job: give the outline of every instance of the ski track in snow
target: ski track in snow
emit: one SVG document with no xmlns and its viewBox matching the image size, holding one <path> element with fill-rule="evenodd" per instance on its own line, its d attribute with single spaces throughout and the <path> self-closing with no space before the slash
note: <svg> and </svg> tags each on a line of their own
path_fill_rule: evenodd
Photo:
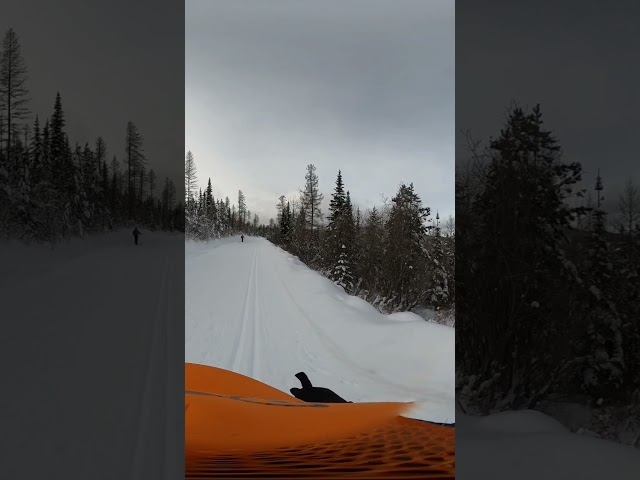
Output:
<svg viewBox="0 0 640 480">
<path fill-rule="evenodd" d="M 241 328 L 236 343 L 231 364 L 234 370 L 239 370 L 248 371 L 251 377 L 255 377 L 258 373 L 258 362 L 260 358 L 259 344 L 256 340 L 259 335 L 260 315 L 260 309 L 258 305 L 259 294 L 258 289 L 257 259 L 259 250 L 255 249 L 253 257 L 246 289 L 246 296 L 243 309 L 241 316 Z"/>
<path fill-rule="evenodd" d="M 330 388 L 343 397 L 353 401 L 417 401 L 417 407 L 407 416 L 439 422 L 455 422 L 454 395 L 454 329 L 428 323 L 416 316 L 416 321 L 398 322 L 380 313 L 364 301 L 347 295 L 329 280 L 309 269 L 292 256 L 261 238 L 245 236 L 245 243 L 234 237 L 207 243 L 187 242 L 185 272 L 185 358 L 187 362 L 216 366 L 249 376 L 286 392 L 299 385 L 294 375 L 305 370 L 314 385 Z"/>
<path fill-rule="evenodd" d="M 173 284 L 183 275 L 182 236 L 145 231 L 140 247 L 135 247 L 129 230 L 80 239 L 54 249 L 37 246 L 6 245 L 0 254 L 0 260 L 12 274 L 0 287 L 0 301 L 7 312 L 20 312 L 19 316 L 5 317 L 0 324 L 0 374 L 7 392 L 20 391 L 21 395 L 0 395 L 0 410 L 5 418 L 18 423 L 19 429 L 0 427 L 0 450 L 5 451 L 29 451 L 36 443 L 35 461 L 23 462 L 20 455 L 6 457 L 0 464 L 0 478 L 23 478 L 162 479 L 175 478 L 183 474 L 183 463 L 167 453 L 181 449 L 182 440 L 168 433 L 181 430 L 184 393 L 171 388 L 183 375 L 183 367 L 172 360 L 182 357 L 181 348 L 169 339 L 181 338 L 183 327 L 182 285 Z M 69 445 L 60 439 L 60 432 L 77 439 Z M 68 402 L 71 394 L 76 401 Z"/>
</svg>

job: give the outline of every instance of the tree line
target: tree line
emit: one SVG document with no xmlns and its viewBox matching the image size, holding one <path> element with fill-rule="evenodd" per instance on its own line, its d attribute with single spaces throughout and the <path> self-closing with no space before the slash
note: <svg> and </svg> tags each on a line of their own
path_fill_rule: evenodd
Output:
<svg viewBox="0 0 640 480">
<path fill-rule="evenodd" d="M 240 233 L 255 235 L 262 233 L 265 227 L 260 224 L 259 216 L 248 209 L 245 196 L 242 190 L 238 190 L 238 204 L 232 204 L 228 196 L 223 199 L 214 199 L 211 178 L 208 179 L 207 186 L 204 191 L 198 185 L 197 169 L 193 153 L 188 151 L 185 158 L 185 233 L 188 240 L 207 241 Z"/>
<path fill-rule="evenodd" d="M 99 136 L 93 144 L 72 144 L 65 129 L 66 121 L 60 93 L 56 94 L 51 115 L 42 122 L 37 114 L 33 120 L 28 107 L 27 70 L 17 35 L 11 28 L 5 34 L 0 55 L 0 233 L 7 238 L 17 238 L 27 242 L 35 241 L 56 242 L 75 236 L 104 231 L 136 223 L 152 229 L 184 230 L 184 205 L 177 199 L 175 186 L 168 177 L 160 186 L 154 169 L 148 169 L 143 147 L 143 137 L 134 123 L 129 121 L 124 132 L 126 153 L 123 168 L 115 155 L 110 157 L 105 141 Z"/>
<path fill-rule="evenodd" d="M 516 105 L 511 108 L 501 134 L 486 145 L 469 137 L 470 162 L 456 174 L 457 246 L 458 335 L 456 339 L 457 390 L 464 403 L 485 412 L 507 409 L 532 408 L 554 395 L 581 393 L 591 399 L 594 405 L 640 398 L 640 250 L 640 194 L 630 180 L 620 198 L 620 214 L 615 221 L 606 222 L 608 214 L 603 207 L 605 183 L 599 172 L 590 189 L 579 188 L 583 174 L 580 162 L 564 162 L 558 139 L 544 127 L 540 106 L 527 111 Z M 593 199 L 585 201 L 585 192 Z"/>
<path fill-rule="evenodd" d="M 364 212 L 352 203 L 350 193 L 345 187 L 342 171 L 338 171 L 334 191 L 331 196 L 327 221 L 323 222 L 321 203 L 324 197 L 318 188 L 318 177 L 315 166 L 311 164 L 306 168 L 305 185 L 298 198 L 279 197 L 277 220 L 267 227 L 264 236 L 332 280 L 350 294 L 359 296 L 384 312 L 407 311 L 418 306 L 432 306 L 438 308 L 452 308 L 455 302 L 454 267 L 454 240 L 453 217 L 449 219 L 447 233 L 439 224 L 439 214 L 434 225 L 430 219 L 431 209 L 423 205 L 412 184 L 401 184 L 395 196 L 379 208 L 374 207 Z"/>
<path fill-rule="evenodd" d="M 276 219 L 271 218 L 267 224 L 261 223 L 259 217 L 248 210 L 243 192 L 239 190 L 237 205 L 231 203 L 229 197 L 214 199 L 210 177 L 204 191 L 198 187 L 197 170 L 193 153 L 187 152 L 185 159 L 186 235 L 188 239 L 203 241 L 241 233 L 262 236 L 294 255 L 310 267 L 321 272 L 350 294 L 359 296 L 385 312 L 406 311 L 418 306 L 452 309 L 455 302 L 454 267 L 454 220 L 452 215 L 441 228 L 437 213 L 435 225 L 430 218 L 430 207 L 424 207 L 412 184 L 402 184 L 392 201 L 364 212 L 352 204 L 350 194 L 345 188 L 341 171 L 337 176 L 335 189 L 331 197 L 328 216 L 325 223 L 321 207 L 324 196 L 319 190 L 315 165 L 306 166 L 305 186 L 297 197 L 288 199 L 283 195 L 278 198 Z"/>
</svg>

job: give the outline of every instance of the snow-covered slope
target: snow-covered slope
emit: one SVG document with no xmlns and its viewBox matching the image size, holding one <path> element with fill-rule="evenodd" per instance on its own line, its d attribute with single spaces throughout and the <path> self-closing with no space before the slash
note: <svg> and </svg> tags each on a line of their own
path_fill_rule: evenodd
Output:
<svg viewBox="0 0 640 480">
<path fill-rule="evenodd" d="M 427 322 L 412 313 L 383 315 L 365 301 L 349 295 L 330 281 L 262 238 L 248 237 L 241 244 L 239 236 L 208 243 L 187 242 L 185 271 L 186 295 L 185 357 L 187 362 L 216 366 L 247 375 L 287 392 L 292 387 L 299 387 L 295 374 L 304 370 L 314 385 L 330 388 L 347 400 L 359 402 L 376 401 L 418 401 L 417 407 L 406 416 L 438 422 L 455 422 L 454 394 L 454 351 L 455 329 Z"/>
<path fill-rule="evenodd" d="M 149 478 L 158 479 L 178 478 L 183 472 L 182 460 L 172 453 L 181 449 L 182 440 L 174 434 L 183 430 L 183 392 L 166 386 L 180 384 L 183 374 L 182 347 L 167 339 L 181 338 L 183 329 L 182 276 L 184 236 L 143 231 L 142 246 L 135 248 L 130 230 L 126 230 L 82 240 L 75 240 L 56 249 L 37 246 L 28 247 L 7 243 L 0 244 L 0 303 L 3 312 L 0 321 L 0 376 L 3 392 L 0 396 L 0 451 L 6 454 L 0 462 L 0 478 L 83 478 L 100 479 Z"/>
</svg>

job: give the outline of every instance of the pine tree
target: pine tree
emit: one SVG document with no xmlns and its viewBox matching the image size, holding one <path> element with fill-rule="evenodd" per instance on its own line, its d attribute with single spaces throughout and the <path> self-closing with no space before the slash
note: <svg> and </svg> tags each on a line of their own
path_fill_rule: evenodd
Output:
<svg viewBox="0 0 640 480">
<path fill-rule="evenodd" d="M 215 221 L 215 212 L 216 214 L 215 202 L 212 191 L 211 179 L 209 178 L 206 190 L 204 195 L 205 205 L 205 209 L 204 213 L 206 220 L 207 235 L 207 239 L 214 237 L 217 233 Z"/>
<path fill-rule="evenodd" d="M 109 189 L 109 210 L 110 208 L 113 223 L 118 223 L 122 217 L 121 188 L 121 176 L 119 163 L 116 156 L 114 155 L 111 162 L 111 179 Z"/>
<path fill-rule="evenodd" d="M 109 208 L 109 173 L 106 158 L 102 160 L 100 179 L 100 187 L 101 197 L 100 204 L 102 211 L 102 230 L 105 231 L 112 223 L 112 213 Z"/>
<path fill-rule="evenodd" d="M 362 273 L 364 285 L 367 290 L 374 292 L 380 291 L 381 285 L 381 281 L 384 273 L 383 269 L 384 257 L 384 228 L 381 215 L 375 205 L 369 213 L 363 231 L 362 241 L 363 249 L 363 256 L 366 260 L 362 267 Z"/>
<path fill-rule="evenodd" d="M 355 251 L 355 224 L 352 205 L 349 190 L 347 192 L 343 211 L 339 218 L 340 242 L 340 257 L 338 261 L 341 267 L 341 277 L 338 283 L 349 293 L 353 293 L 355 288 L 356 276 L 356 266 L 354 261 Z"/>
<path fill-rule="evenodd" d="M 604 188 L 602 179 L 598 170 L 596 181 L 597 208 L 593 211 L 593 227 L 586 264 L 583 269 L 583 279 L 585 288 L 584 317 L 587 329 L 581 352 L 587 359 L 582 372 L 582 388 L 597 397 L 607 396 L 609 392 L 619 389 L 622 385 L 625 365 L 621 319 L 615 303 L 615 296 L 619 291 L 619 283 L 616 278 L 618 273 L 613 266 L 613 254 L 610 243 L 606 240 L 605 214 L 601 206 L 604 199 L 601 192 Z"/>
<path fill-rule="evenodd" d="M 565 200 L 572 194 L 574 185 L 580 180 L 581 166 L 577 163 L 562 163 L 560 145 L 550 130 L 544 129 L 541 110 L 537 105 L 530 114 L 516 106 L 509 111 L 508 117 L 499 137 L 491 141 L 486 156 L 488 163 L 483 169 L 482 186 L 469 213 L 465 210 L 463 241 L 456 245 L 456 282 L 457 296 L 464 304 L 458 311 L 461 342 L 455 346 L 461 375 L 474 375 L 478 382 L 487 381 L 484 401 L 495 403 L 498 392 L 510 392 L 503 400 L 505 407 L 524 408 L 533 406 L 555 371 L 563 365 L 549 353 L 552 341 L 558 344 L 554 351 L 568 350 L 559 331 L 569 314 L 569 305 L 561 287 L 572 274 L 561 247 L 571 221 L 586 209 L 570 207 Z M 493 365 L 486 362 L 487 357 L 493 359 Z"/>
<path fill-rule="evenodd" d="M 64 131 L 65 122 L 64 113 L 62 109 L 61 96 L 59 92 L 57 92 L 54 107 L 54 111 L 50 123 L 50 151 L 52 158 L 59 159 L 62 155 L 65 149 L 66 139 L 66 135 Z"/>
<path fill-rule="evenodd" d="M 59 92 L 57 92 L 54 105 L 54 111 L 49 126 L 49 139 L 50 160 L 52 172 L 52 187 L 60 193 L 67 191 L 66 181 L 68 172 L 63 172 L 65 169 L 67 148 L 66 137 L 66 133 L 64 132 L 65 120 L 61 102 L 61 97 Z"/>
<path fill-rule="evenodd" d="M 342 178 L 341 171 L 339 170 L 336 182 L 336 186 L 330 202 L 329 211 L 330 213 L 328 217 L 328 230 L 336 230 L 336 224 L 340 215 L 343 211 L 346 203 L 346 195 L 344 190 L 344 186 Z"/>
<path fill-rule="evenodd" d="M 640 189 L 629 179 L 625 185 L 624 191 L 619 197 L 618 208 L 622 221 L 623 231 L 627 234 L 628 242 L 628 252 L 629 256 L 633 255 L 634 248 L 633 236 L 636 225 L 640 225 Z"/>
<path fill-rule="evenodd" d="M 343 217 L 346 211 L 346 204 L 347 200 L 341 173 L 339 170 L 334 191 L 330 200 L 327 230 L 327 237 L 326 262 L 333 270 L 342 252 L 342 246 L 346 240 L 345 238 L 345 231 Z"/>
<path fill-rule="evenodd" d="M 61 96 L 58 91 L 54 105 L 54 111 L 50 121 L 49 144 L 50 162 L 52 175 L 51 180 L 53 196 L 51 200 L 52 207 L 51 214 L 51 230 L 53 239 L 68 238 L 72 232 L 72 210 L 76 192 L 76 172 L 68 137 L 64 129 L 66 123 L 61 101 Z"/>
<path fill-rule="evenodd" d="M 281 195 L 278 200 L 279 200 L 278 204 L 276 205 L 277 209 L 277 225 L 281 225 L 283 217 L 283 213 L 286 205 L 286 197 L 283 195 Z"/>
<path fill-rule="evenodd" d="M 423 294 L 420 278 L 422 256 L 422 242 L 427 230 L 424 223 L 430 212 L 429 207 L 423 207 L 419 195 L 415 193 L 413 184 L 408 185 L 401 184 L 398 192 L 392 200 L 392 205 L 388 222 L 386 226 L 388 234 L 386 238 L 385 253 L 385 261 L 387 273 L 386 290 L 387 296 L 396 298 L 393 304 L 396 308 L 409 309 L 416 305 L 423 299 L 421 295 Z"/>
<path fill-rule="evenodd" d="M 54 233 L 53 216 L 55 210 L 54 181 L 54 172 L 51 155 L 50 142 L 50 132 L 49 123 L 47 119 L 42 131 L 42 151 L 40 165 L 37 174 L 37 180 L 34 193 L 37 204 L 36 220 L 37 224 L 37 234 L 36 238 L 39 240 L 53 240 Z"/>
<path fill-rule="evenodd" d="M 306 226 L 306 219 L 307 217 L 304 205 L 302 206 L 299 213 L 294 221 L 292 218 L 292 228 L 290 234 L 290 243 L 289 241 L 290 249 L 293 254 L 298 256 L 302 262 L 306 263 L 309 261 L 311 254 L 308 237 L 310 235 Z M 288 214 L 290 214 L 290 207 L 288 204 Z"/>
<path fill-rule="evenodd" d="M 282 210 L 282 215 L 279 223 L 280 243 L 285 246 L 289 245 L 291 241 L 291 235 L 293 227 L 292 224 L 291 211 L 290 204 L 288 201 Z M 284 196 L 281 197 L 283 201 Z"/>
<path fill-rule="evenodd" d="M 225 235 L 231 235 L 233 226 L 231 216 L 231 206 L 229 196 L 225 197 L 224 209 L 225 215 Z"/>
<path fill-rule="evenodd" d="M 41 134 L 38 115 L 36 115 L 34 126 L 34 131 L 32 139 L 31 147 L 31 151 L 33 170 L 32 181 L 35 185 L 39 180 L 38 176 L 41 172 L 41 164 L 42 150 L 43 150 Z"/>
<path fill-rule="evenodd" d="M 445 251 L 445 240 L 441 235 L 440 229 L 437 225 L 433 236 L 424 238 L 424 245 L 425 255 L 428 259 L 429 263 L 426 267 L 426 274 L 428 281 L 427 285 L 429 285 L 428 294 L 430 304 L 438 309 L 443 306 L 449 304 L 449 285 L 453 283 L 453 271 L 449 271 L 448 266 L 448 256 Z"/>
</svg>

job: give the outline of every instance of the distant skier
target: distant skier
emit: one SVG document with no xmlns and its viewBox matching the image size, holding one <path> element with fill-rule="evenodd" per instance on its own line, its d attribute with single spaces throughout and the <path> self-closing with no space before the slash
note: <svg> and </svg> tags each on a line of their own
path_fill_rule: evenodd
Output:
<svg viewBox="0 0 640 480">
<path fill-rule="evenodd" d="M 141 233 L 136 226 L 133 232 L 132 232 L 135 240 L 135 244 L 137 247 L 138 243 L 138 238 Z"/>
<path fill-rule="evenodd" d="M 243 244 L 244 239 L 244 235 L 241 235 L 241 240 Z"/>
</svg>

